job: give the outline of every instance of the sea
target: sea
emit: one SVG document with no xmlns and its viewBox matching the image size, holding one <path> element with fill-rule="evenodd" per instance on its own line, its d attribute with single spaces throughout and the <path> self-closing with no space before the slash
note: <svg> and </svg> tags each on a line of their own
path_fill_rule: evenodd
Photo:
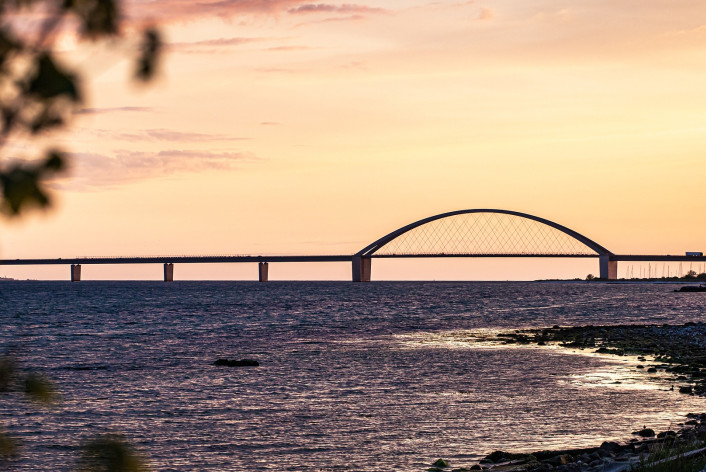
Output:
<svg viewBox="0 0 706 472">
<path fill-rule="evenodd" d="M 706 293 L 673 293 L 675 285 L 548 282 L 281 282 L 79 282 L 4 281 L 0 283 L 0 350 L 13 355 L 21 368 L 42 373 L 54 383 L 62 399 L 49 409 L 29 402 L 19 393 L 1 393 L 0 425 L 20 442 L 19 457 L 4 465 L 11 471 L 70 470 L 75 466 L 80 444 L 102 433 L 122 434 L 156 471 L 425 471 L 439 457 L 456 467 L 468 467 L 495 450 L 526 452 L 548 449 L 597 446 L 606 440 L 630 440 L 631 432 L 646 426 L 661 430 L 676 426 L 688 412 L 706 412 L 706 399 L 680 394 L 666 378 L 637 369 L 638 359 L 551 347 L 498 345 L 483 340 L 486 334 L 524 328 L 560 325 L 665 324 L 706 321 Z M 215 367 L 218 358 L 258 360 L 258 367 Z"/>
</svg>

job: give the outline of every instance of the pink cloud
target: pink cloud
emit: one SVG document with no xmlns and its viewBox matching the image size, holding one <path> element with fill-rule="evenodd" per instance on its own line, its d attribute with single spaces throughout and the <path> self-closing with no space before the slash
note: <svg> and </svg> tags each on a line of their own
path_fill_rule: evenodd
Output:
<svg viewBox="0 0 706 472">
<path fill-rule="evenodd" d="M 74 191 L 88 191 L 115 187 L 126 183 L 180 173 L 195 173 L 211 170 L 223 170 L 234 169 L 240 162 L 258 160 L 252 154 L 244 152 L 226 152 L 173 149 L 152 153 L 120 150 L 110 155 L 93 153 L 73 153 L 70 160 L 71 167 L 74 171 L 74 177 L 58 176 L 49 183 L 51 187 L 61 189 L 70 189 Z"/>
<path fill-rule="evenodd" d="M 366 14 L 386 12 L 386 9 L 355 4 L 348 4 L 336 5 L 320 3 L 312 3 L 305 0 L 227 0 L 205 1 L 173 0 L 154 0 L 150 1 L 132 0 L 126 4 L 126 16 L 130 22 L 137 22 L 154 21 L 161 25 L 167 22 L 185 22 L 206 17 L 221 17 L 228 18 L 240 15 L 265 14 L 274 15 L 284 12 L 292 14 L 323 13 L 353 16 Z"/>
<path fill-rule="evenodd" d="M 125 106 L 123 107 L 117 107 L 95 108 L 82 108 L 74 112 L 74 114 L 79 115 L 90 115 L 111 113 L 120 112 L 149 112 L 154 110 L 148 107 L 132 106 Z"/>
<path fill-rule="evenodd" d="M 329 4 L 305 4 L 289 9 L 287 13 L 294 14 L 323 13 L 359 14 L 368 13 L 378 13 L 386 11 L 381 8 L 377 8 L 354 4 L 333 5 Z"/>
<path fill-rule="evenodd" d="M 235 137 L 219 134 L 188 132 L 159 128 L 157 129 L 148 129 L 127 133 L 118 131 L 100 130 L 91 131 L 96 135 L 102 138 L 109 138 L 115 140 L 129 142 L 162 141 L 187 143 L 202 142 L 239 141 L 250 139 L 243 137 Z"/>
<path fill-rule="evenodd" d="M 174 52 L 190 54 L 213 54 L 226 53 L 230 52 L 232 48 L 248 44 L 286 41 L 290 38 L 246 37 L 234 37 L 230 38 L 221 38 L 189 42 L 178 42 L 169 44 L 168 48 Z M 258 48 L 263 51 L 297 51 L 314 49 L 310 47 L 301 45 L 281 45 L 277 46 L 263 46 Z"/>
<path fill-rule="evenodd" d="M 316 21 L 302 23 L 301 25 L 309 24 L 324 23 L 333 22 L 356 21 L 364 20 L 367 18 L 363 15 L 358 14 L 356 15 L 341 16 L 335 17 L 330 17 Z"/>
<path fill-rule="evenodd" d="M 160 24 L 175 21 L 190 21 L 205 17 L 229 17 L 246 14 L 275 14 L 295 7 L 299 4 L 304 3 L 303 0 L 229 0 L 207 1 L 173 0 L 155 0 L 151 1 L 133 0 L 126 5 L 127 18 L 133 21 L 156 21 Z"/>
<path fill-rule="evenodd" d="M 235 37 L 228 38 L 219 38 L 210 40 L 206 40 L 190 42 L 170 43 L 169 47 L 182 47 L 223 46 L 238 46 L 244 44 L 265 40 L 265 38 L 236 37 Z"/>
</svg>

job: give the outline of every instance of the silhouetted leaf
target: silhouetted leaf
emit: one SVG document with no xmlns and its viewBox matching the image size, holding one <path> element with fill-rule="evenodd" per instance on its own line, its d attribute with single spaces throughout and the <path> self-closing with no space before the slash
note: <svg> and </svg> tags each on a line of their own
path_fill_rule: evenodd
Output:
<svg viewBox="0 0 706 472">
<path fill-rule="evenodd" d="M 56 390 L 53 385 L 45 376 L 31 372 L 25 379 L 25 392 L 30 399 L 37 402 L 47 405 L 54 403 L 58 397 Z"/>
<path fill-rule="evenodd" d="M 15 164 L 6 171 L 0 173 L 0 186 L 3 198 L 0 204 L 0 209 L 12 216 L 18 215 L 25 207 L 34 206 L 42 208 L 48 206 L 50 202 L 49 196 L 43 187 L 43 180 L 64 169 L 66 160 L 60 152 L 53 150 L 48 153 L 47 157 L 37 163 L 27 164 Z"/>
<path fill-rule="evenodd" d="M 40 189 L 39 176 L 36 168 L 25 166 L 20 164 L 16 164 L 4 173 L 0 174 L 0 183 L 2 187 L 3 196 L 2 209 L 11 215 L 18 215 L 26 205 L 35 205 L 41 207 L 48 206 L 49 200 L 45 192 Z"/>
<path fill-rule="evenodd" d="M 11 380 L 15 373 L 16 368 L 14 359 L 9 356 L 2 356 L 0 359 L 0 392 L 7 392 L 9 389 Z"/>
<path fill-rule="evenodd" d="M 72 71 L 64 67 L 53 52 L 55 43 L 63 31 L 78 28 L 81 36 L 93 39 L 119 34 L 121 0 L 0 0 L 0 75 L 0 149 L 9 142 L 23 144 L 33 135 L 63 127 L 71 120 L 74 109 L 82 100 L 81 83 Z M 0 211 L 14 216 L 31 207 L 43 208 L 49 206 L 50 198 L 41 180 L 64 167 L 64 161 L 58 153 L 53 160 L 31 164 L 5 161 L 0 169 Z M 143 32 L 135 75 L 138 80 L 147 81 L 155 75 L 162 46 L 160 35 L 155 28 L 147 28 Z M 41 11 L 37 19 L 33 16 Z"/>
<path fill-rule="evenodd" d="M 43 165 L 45 169 L 50 172 L 58 172 L 64 170 L 65 166 L 65 158 L 61 152 L 53 150 L 48 153 Z"/>
<path fill-rule="evenodd" d="M 53 128 L 62 126 L 65 123 L 63 118 L 52 106 L 45 106 L 40 114 L 37 115 L 32 121 L 29 127 L 32 133 L 34 134 Z"/>
<path fill-rule="evenodd" d="M 2 117 L 2 133 L 5 134 L 9 133 L 14 124 L 15 120 L 17 116 L 17 112 L 15 108 L 11 106 L 4 106 L 0 109 L 0 113 Z"/>
<path fill-rule="evenodd" d="M 159 34 L 155 29 L 149 28 L 144 31 L 141 46 L 141 53 L 138 59 L 136 72 L 135 75 L 138 80 L 147 81 L 154 77 L 157 69 L 157 65 L 160 57 L 162 46 L 162 42 Z"/>
<path fill-rule="evenodd" d="M 65 0 L 63 7 L 66 11 L 71 11 L 79 17 L 82 27 L 82 35 L 91 38 L 101 37 L 100 36 L 117 34 L 118 30 L 119 16 L 117 5 L 113 0 Z"/>
<path fill-rule="evenodd" d="M 58 63 L 53 55 L 55 42 L 65 28 L 78 25 L 81 36 L 92 39 L 119 34 L 119 0 L 0 0 L 0 76 L 0 150 L 6 143 L 13 143 L 13 149 L 35 148 L 31 134 L 65 125 L 73 108 L 82 101 L 81 85 L 77 77 Z M 66 159 L 59 151 L 51 151 L 43 158 L 29 162 L 10 159 L 0 167 L 0 211 L 15 217 L 28 207 L 46 207 L 51 203 L 43 182 L 46 178 L 64 169 Z M 82 447 L 83 454 L 78 466 L 79 471 L 132 472 L 147 471 L 145 461 L 119 436 L 107 435 L 96 438 Z M 25 394 L 32 400 L 47 404 L 57 401 L 58 395 L 52 383 L 44 376 L 18 369 L 13 356 L 0 356 L 0 393 Z M 152 28 L 144 32 L 136 76 L 141 80 L 147 80 L 154 75 L 161 46 L 159 34 Z M 0 426 L 0 469 L 4 469 L 2 462 L 16 454 L 17 445 Z M 66 22 L 67 17 L 78 21 Z"/>
<path fill-rule="evenodd" d="M 143 459 L 122 437 L 110 434 L 97 437 L 82 446 L 82 455 L 79 461 L 77 469 L 78 472 L 140 472 L 148 470 Z"/>
<path fill-rule="evenodd" d="M 10 38 L 8 32 L 4 29 L 0 29 L 0 66 L 3 66 L 11 53 L 15 51 L 19 48 L 19 44 Z"/>
<path fill-rule="evenodd" d="M 2 428 L 0 428 L 0 465 L 4 459 L 5 460 L 12 458 L 16 455 L 17 448 L 16 443 L 12 438 L 8 436 Z"/>
<path fill-rule="evenodd" d="M 64 96 L 75 102 L 80 102 L 81 98 L 76 83 L 76 78 L 60 68 L 48 54 L 44 53 L 38 57 L 36 63 L 37 65 L 35 73 L 28 83 L 27 90 L 28 94 L 35 96 L 40 99 L 52 99 L 60 96 Z"/>
</svg>

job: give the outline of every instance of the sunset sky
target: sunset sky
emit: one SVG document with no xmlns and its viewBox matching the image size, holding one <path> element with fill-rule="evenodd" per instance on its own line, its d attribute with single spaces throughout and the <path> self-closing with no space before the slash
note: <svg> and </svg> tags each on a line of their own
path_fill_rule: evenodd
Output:
<svg viewBox="0 0 706 472">
<path fill-rule="evenodd" d="M 590 0 L 365 1 L 225 0 L 198 3 L 188 0 L 156 0 L 127 2 L 125 40 L 118 44 L 88 45 L 67 36 L 58 43 L 64 59 L 83 71 L 89 100 L 68 131 L 57 138 L 73 155 L 71 173 L 54 183 L 56 203 L 50 211 L 0 223 L 0 258 L 138 255 L 243 254 L 350 254 L 398 227 L 433 214 L 466 208 L 501 208 L 538 215 L 577 230 L 617 253 L 681 254 L 685 251 L 706 251 L 706 162 L 706 3 L 689 0 Z M 582 276 L 599 270 L 597 261 L 460 261 L 373 262 L 373 279 L 498 279 Z M 157 81 L 147 88 L 130 82 L 133 27 L 157 23 L 168 45 Z M 271 279 L 348 279 L 348 264 L 270 266 Z M 175 279 L 256 279 L 255 266 L 176 266 Z M 84 279 L 160 279 L 161 266 L 84 268 Z M 0 276 L 68 279 L 68 266 L 0 268 Z"/>
</svg>

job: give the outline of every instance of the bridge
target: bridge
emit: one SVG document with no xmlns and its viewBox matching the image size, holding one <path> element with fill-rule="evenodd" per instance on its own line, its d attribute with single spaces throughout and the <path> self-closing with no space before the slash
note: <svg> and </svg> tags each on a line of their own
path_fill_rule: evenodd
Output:
<svg viewBox="0 0 706 472">
<path fill-rule="evenodd" d="M 164 281 L 174 281 L 174 264 L 193 263 L 258 263 L 258 278 L 262 283 L 268 280 L 269 263 L 300 262 L 351 262 L 352 282 L 370 282 L 372 261 L 376 258 L 505 257 L 520 258 L 598 258 L 600 279 L 617 280 L 619 261 L 646 262 L 706 261 L 706 257 L 702 255 L 655 255 L 615 254 L 598 243 L 575 231 L 552 221 L 528 214 L 509 210 L 489 209 L 466 209 L 434 215 L 406 225 L 380 238 L 352 255 L 282 255 L 276 256 L 256 255 L 127 257 L 86 257 L 62 259 L 0 259 L 0 265 L 70 265 L 71 282 L 81 281 L 81 265 L 102 264 L 164 264 Z"/>
</svg>

